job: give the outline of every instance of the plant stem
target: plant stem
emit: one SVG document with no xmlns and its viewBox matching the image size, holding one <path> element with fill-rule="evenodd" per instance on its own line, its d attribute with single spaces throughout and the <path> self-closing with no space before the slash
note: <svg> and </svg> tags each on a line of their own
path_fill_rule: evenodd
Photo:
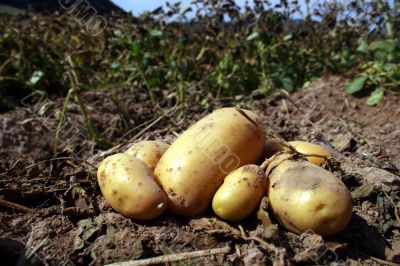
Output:
<svg viewBox="0 0 400 266">
<path fill-rule="evenodd" d="M 120 114 L 121 114 L 121 118 L 125 121 L 125 126 L 129 128 L 133 125 L 131 124 L 129 114 L 128 112 L 121 102 L 119 97 L 116 93 L 116 91 L 114 87 L 112 90 L 113 100 L 115 104 L 119 110 Z"/>
<path fill-rule="evenodd" d="M 136 64 L 136 67 L 139 72 L 140 75 L 147 88 L 148 93 L 150 97 L 152 103 L 155 104 L 156 102 L 156 100 L 154 94 L 150 85 L 147 80 L 144 72 L 139 65 L 140 64 Z"/>
<path fill-rule="evenodd" d="M 67 58 L 67 62 L 68 61 L 71 68 L 70 72 L 68 72 L 68 76 L 70 80 L 73 92 L 74 92 L 75 98 L 80 108 L 81 113 L 84 119 L 85 126 L 89 133 L 91 137 L 95 142 L 95 143 L 99 145 L 103 148 L 108 148 L 112 146 L 112 144 L 103 138 L 97 130 L 94 125 L 92 121 L 88 111 L 85 106 L 84 102 L 79 92 L 80 92 L 79 84 L 76 72 L 74 70 L 74 65 L 70 56 L 68 54 Z"/>
<path fill-rule="evenodd" d="M 71 97 L 74 91 L 73 89 L 70 89 L 68 92 L 64 102 L 63 108 L 61 113 L 60 116 L 56 132 L 53 147 L 53 154 L 55 155 L 57 152 L 57 148 L 61 131 L 63 125 L 65 120 L 65 116 L 67 109 L 68 104 Z"/>
<path fill-rule="evenodd" d="M 384 5 L 382 0 L 378 0 L 380 1 L 377 1 L 378 6 L 381 11 L 385 21 L 385 25 L 387 33 L 388 38 L 392 39 L 393 37 L 393 28 L 391 20 L 387 10 L 386 9 Z"/>
<path fill-rule="evenodd" d="M 399 13 L 398 15 L 399 11 L 399 0 L 394 0 L 393 15 L 393 25 L 396 25 L 396 28 L 393 29 L 396 31 L 397 34 L 397 30 L 399 29 L 398 21 L 399 23 L 398 19 Z"/>
<path fill-rule="evenodd" d="M 159 264 L 165 264 L 185 260 L 208 256 L 220 254 L 225 254 L 230 252 L 230 246 L 225 246 L 227 247 L 208 249 L 210 250 L 200 250 L 196 251 L 173 254 L 163 255 L 158 257 L 150 258 L 139 260 L 135 260 L 115 263 L 106 265 L 107 266 L 141 266 Z"/>
</svg>

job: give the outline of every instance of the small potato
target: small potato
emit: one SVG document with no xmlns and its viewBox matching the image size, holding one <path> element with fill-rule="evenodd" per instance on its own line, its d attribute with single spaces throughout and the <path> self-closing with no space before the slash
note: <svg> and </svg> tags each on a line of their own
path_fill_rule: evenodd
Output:
<svg viewBox="0 0 400 266">
<path fill-rule="evenodd" d="M 153 173 L 158 162 L 162 156 L 169 147 L 170 145 L 167 144 L 160 141 L 141 141 L 139 142 L 134 144 L 128 149 L 123 153 L 125 153 L 133 156 L 143 161 L 150 169 Z"/>
<path fill-rule="evenodd" d="M 260 119 L 254 112 L 243 110 L 250 120 L 234 108 L 221 108 L 200 120 L 179 136 L 161 158 L 155 170 L 155 174 L 168 196 L 168 211 L 179 215 L 192 217 L 204 212 L 209 206 L 216 192 L 223 182 L 226 175 L 243 165 L 257 163 L 262 154 L 265 140 L 265 133 L 260 123 Z"/>
<path fill-rule="evenodd" d="M 306 155 L 309 154 L 313 154 L 323 156 L 327 158 L 329 158 L 333 156 L 323 147 L 319 145 L 307 142 L 301 141 L 289 141 L 291 142 L 287 142 L 292 145 L 297 151 Z M 321 157 L 309 156 L 307 156 L 307 160 L 312 163 L 320 166 L 326 163 L 326 159 Z"/>
<path fill-rule="evenodd" d="M 268 176 L 269 178 L 268 192 L 269 204 L 274 215 L 282 225 L 292 232 L 299 233 L 311 230 L 318 234 L 325 236 L 336 234 L 345 228 L 349 222 L 352 215 L 352 198 L 350 193 L 346 186 L 336 177 L 332 173 L 306 161 L 285 160 L 274 167 Z"/>
<path fill-rule="evenodd" d="M 225 179 L 223 183 L 214 196 L 212 204 L 212 208 L 217 215 L 222 218 L 229 221 L 239 221 L 247 217 L 259 204 L 267 188 L 267 179 L 263 170 L 258 165 L 245 165 L 231 172 Z"/>
<path fill-rule="evenodd" d="M 147 220 L 155 218 L 162 214 L 166 208 L 167 199 L 165 194 L 155 180 L 154 175 L 144 162 L 128 154 L 119 153 L 108 157 L 100 164 L 97 174 L 98 182 L 103 195 L 106 200 L 116 211 L 124 216 L 140 220 Z"/>
</svg>

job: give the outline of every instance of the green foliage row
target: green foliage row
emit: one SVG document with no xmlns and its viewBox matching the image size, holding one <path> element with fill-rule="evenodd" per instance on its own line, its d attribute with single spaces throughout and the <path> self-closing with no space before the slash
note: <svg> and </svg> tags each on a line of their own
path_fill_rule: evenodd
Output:
<svg viewBox="0 0 400 266">
<path fill-rule="evenodd" d="M 83 26 L 70 13 L 47 15 L 30 14 L 0 17 L 0 98 L 2 110 L 12 107 L 22 97 L 33 90 L 42 90 L 52 94 L 65 95 L 72 86 L 65 74 L 72 71 L 77 75 L 79 90 L 93 90 L 106 87 L 130 86 L 148 95 L 149 99 L 155 103 L 167 95 L 173 95 L 177 102 L 183 103 L 189 95 L 211 95 L 218 99 L 244 95 L 267 95 L 280 88 L 290 92 L 299 89 L 307 82 L 325 75 L 340 75 L 356 79 L 345 89 L 352 94 L 370 86 L 375 89 L 368 100 L 368 104 L 376 104 L 386 92 L 399 87 L 399 68 L 400 48 L 398 41 L 397 5 L 391 7 L 384 1 L 376 1 L 368 4 L 363 1 L 355 1 L 359 7 L 347 6 L 345 11 L 359 12 L 360 7 L 369 13 L 357 15 L 374 22 L 361 34 L 355 27 L 354 18 L 343 17 L 339 8 L 323 3 L 308 9 L 308 13 L 303 15 L 297 2 L 281 1 L 281 5 L 273 6 L 267 1 L 256 1 L 242 10 L 230 0 L 193 1 L 192 7 L 184 8 L 177 4 L 135 17 L 124 14 L 115 14 L 108 18 L 108 25 L 103 33 L 95 37 L 88 34 Z M 72 64 L 66 59 L 71 58 Z"/>
<path fill-rule="evenodd" d="M 354 94 L 359 92 L 368 87 L 373 88 L 372 92 L 367 100 L 367 104 L 372 105 L 376 105 L 384 96 L 385 91 L 391 89 L 395 89 L 399 90 L 400 86 L 400 43 L 396 40 L 389 39 L 387 40 L 377 40 L 372 42 L 368 45 L 365 40 L 361 39 L 357 48 L 357 52 L 364 55 L 367 60 L 358 66 L 358 75 L 346 88 L 346 92 L 350 94 Z"/>
</svg>

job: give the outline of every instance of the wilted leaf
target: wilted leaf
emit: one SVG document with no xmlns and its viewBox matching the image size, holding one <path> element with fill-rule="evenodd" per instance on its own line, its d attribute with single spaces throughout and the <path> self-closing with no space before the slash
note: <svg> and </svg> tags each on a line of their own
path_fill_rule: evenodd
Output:
<svg viewBox="0 0 400 266">
<path fill-rule="evenodd" d="M 268 207 L 269 203 L 268 201 L 268 197 L 263 197 L 260 204 L 259 208 L 257 212 L 257 217 L 262 221 L 264 228 L 268 228 L 272 223 L 269 216 L 268 211 Z"/>
<path fill-rule="evenodd" d="M 86 242 L 102 229 L 103 225 L 103 220 L 99 219 L 98 218 L 102 218 L 104 216 L 99 216 L 99 217 L 95 219 L 96 220 L 90 219 L 79 220 L 78 225 L 77 233 L 74 240 L 74 250 L 78 250 L 82 249 L 85 245 Z"/>
<path fill-rule="evenodd" d="M 364 86 L 366 81 L 367 81 L 368 77 L 363 76 L 355 79 L 349 84 L 345 87 L 345 91 L 350 94 L 356 93 L 357 92 L 363 89 Z"/>
<path fill-rule="evenodd" d="M 364 183 L 364 184 L 353 191 L 351 193 L 353 199 L 360 199 L 368 197 L 374 192 L 374 187 L 372 184 L 368 183 Z"/>
</svg>

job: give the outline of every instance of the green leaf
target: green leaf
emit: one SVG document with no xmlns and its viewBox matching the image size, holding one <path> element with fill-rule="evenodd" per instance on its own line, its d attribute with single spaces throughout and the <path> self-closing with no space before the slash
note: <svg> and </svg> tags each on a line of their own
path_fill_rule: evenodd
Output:
<svg viewBox="0 0 400 266">
<path fill-rule="evenodd" d="M 352 94 L 357 92 L 363 89 L 364 86 L 366 81 L 367 81 L 368 77 L 363 76 L 355 79 L 349 84 L 345 87 L 345 91 L 349 94 Z"/>
<path fill-rule="evenodd" d="M 151 76 L 147 77 L 147 84 L 148 84 L 150 88 L 155 88 L 155 87 L 159 86 L 160 82 L 159 78 L 155 75 L 149 75 Z"/>
<path fill-rule="evenodd" d="M 111 64 L 111 68 L 114 69 L 116 69 L 120 67 L 120 63 L 117 61 L 113 61 Z"/>
<path fill-rule="evenodd" d="M 285 90 L 290 92 L 293 91 L 294 87 L 294 83 L 293 83 L 292 79 L 285 77 L 280 80 L 282 84 L 282 85 Z"/>
<path fill-rule="evenodd" d="M 375 105 L 379 103 L 382 99 L 384 96 L 384 90 L 382 88 L 378 88 L 374 91 L 373 91 L 367 100 L 367 104 L 370 105 Z"/>
<path fill-rule="evenodd" d="M 202 59 L 205 53 L 205 52 L 209 49 L 205 47 L 202 47 L 201 51 L 199 53 L 196 58 L 196 61 L 198 61 Z"/>
<path fill-rule="evenodd" d="M 115 36 L 118 37 L 122 37 L 123 35 L 121 31 L 119 30 L 115 30 L 114 33 Z"/>
<path fill-rule="evenodd" d="M 365 39 L 361 38 L 359 41 L 359 44 L 356 50 L 357 52 L 364 53 L 368 53 L 368 45 Z"/>
<path fill-rule="evenodd" d="M 385 53 L 390 53 L 394 51 L 395 49 L 395 43 L 391 41 L 387 40 L 378 40 L 371 43 L 369 49 L 374 51 L 375 50 L 381 50 L 387 52 Z"/>
<path fill-rule="evenodd" d="M 395 43 L 389 40 L 379 40 L 371 43 L 369 49 L 373 51 L 375 60 L 389 61 L 393 59 L 394 54 L 396 47 Z"/>
<path fill-rule="evenodd" d="M 161 37 L 163 36 L 163 32 L 159 30 L 153 30 L 150 32 L 150 36 L 155 37 Z"/>
<path fill-rule="evenodd" d="M 208 99 L 207 98 L 203 98 L 200 103 L 201 106 L 208 107 L 209 106 Z"/>
<path fill-rule="evenodd" d="M 258 32 L 254 32 L 252 33 L 248 36 L 246 40 L 249 41 L 251 41 L 259 37 L 259 33 Z"/>
<path fill-rule="evenodd" d="M 34 72 L 30 79 L 28 83 L 29 83 L 29 85 L 33 86 L 37 84 L 41 79 L 44 76 L 44 72 L 39 70 L 35 71 Z"/>
<path fill-rule="evenodd" d="M 142 53 L 142 47 L 140 41 L 135 41 L 132 45 L 132 55 L 135 57 L 139 57 Z"/>
<path fill-rule="evenodd" d="M 283 35 L 283 40 L 286 41 L 291 40 L 293 36 L 292 34 L 288 34 L 284 36 Z"/>
</svg>

